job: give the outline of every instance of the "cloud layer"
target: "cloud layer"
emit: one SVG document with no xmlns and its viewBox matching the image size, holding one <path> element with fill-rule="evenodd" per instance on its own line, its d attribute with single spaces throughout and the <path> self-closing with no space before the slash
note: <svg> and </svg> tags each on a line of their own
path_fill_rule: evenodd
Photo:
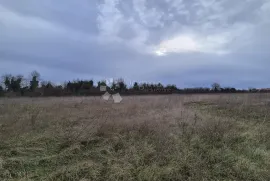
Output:
<svg viewBox="0 0 270 181">
<path fill-rule="evenodd" d="M 25 74 L 33 68 L 39 71 L 45 79 L 50 79 L 58 82 L 74 78 L 94 78 L 123 77 L 128 80 L 132 80 L 171 83 L 175 83 L 179 86 L 209 86 L 213 81 L 217 81 L 226 86 L 230 85 L 245 88 L 251 86 L 270 87 L 268 68 L 270 64 L 270 39 L 269 35 L 270 29 L 270 2 L 266 0 L 245 0 L 241 1 L 223 0 L 93 0 L 76 1 L 72 0 L 61 0 L 57 1 L 49 0 L 26 0 L 22 2 L 14 0 L 0 0 L 0 73 L 12 72 Z"/>
</svg>

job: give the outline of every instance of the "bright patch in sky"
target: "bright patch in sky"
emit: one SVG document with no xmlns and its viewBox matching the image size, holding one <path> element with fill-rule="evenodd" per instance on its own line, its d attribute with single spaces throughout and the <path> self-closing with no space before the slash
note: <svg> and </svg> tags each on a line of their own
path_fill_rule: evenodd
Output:
<svg viewBox="0 0 270 181">
<path fill-rule="evenodd" d="M 208 35 L 204 37 L 203 37 L 199 35 L 182 35 L 176 36 L 170 39 L 162 41 L 154 50 L 154 53 L 158 56 L 162 56 L 166 55 L 170 53 L 192 53 L 197 52 L 215 54 L 225 54 L 229 52 L 224 49 L 224 48 L 227 43 L 228 43 L 227 38 L 227 37 L 222 34 L 219 34 L 215 35 Z"/>
<path fill-rule="evenodd" d="M 161 42 L 156 51 L 155 51 L 157 55 L 165 55 L 165 52 L 172 53 L 178 53 L 193 52 L 198 51 L 200 47 L 199 46 L 198 42 L 195 41 L 191 36 L 185 35 L 180 35 L 168 40 Z"/>
<path fill-rule="evenodd" d="M 166 53 L 164 50 L 157 50 L 156 49 L 155 54 L 159 56 L 163 56 L 167 54 Z"/>
</svg>

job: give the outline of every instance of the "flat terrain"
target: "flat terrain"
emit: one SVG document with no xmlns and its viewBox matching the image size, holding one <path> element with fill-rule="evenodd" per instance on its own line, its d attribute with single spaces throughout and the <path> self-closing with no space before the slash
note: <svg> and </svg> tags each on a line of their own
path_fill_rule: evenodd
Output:
<svg viewBox="0 0 270 181">
<path fill-rule="evenodd" d="M 270 180 L 270 94 L 224 94 L 222 95 L 181 95 L 159 96 L 136 96 L 124 97 L 123 102 L 115 105 L 112 101 L 107 102 L 98 97 L 41 98 L 18 98 L 10 99 L 0 98 L 0 180 L 84 180 L 111 181 L 120 180 L 127 181 L 131 180 L 138 181 L 173 180 Z"/>
</svg>

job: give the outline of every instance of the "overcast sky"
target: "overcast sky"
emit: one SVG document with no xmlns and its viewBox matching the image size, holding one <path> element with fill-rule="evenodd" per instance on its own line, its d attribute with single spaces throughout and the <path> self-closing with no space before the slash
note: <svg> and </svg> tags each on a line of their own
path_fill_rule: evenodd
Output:
<svg viewBox="0 0 270 181">
<path fill-rule="evenodd" d="M 270 87 L 270 0 L 265 0 L 116 0 L 0 0 L 0 74 L 8 73 L 28 75 L 33 69 L 40 72 L 43 79 L 61 82 L 78 78 L 87 79 L 123 78 L 130 82 L 134 81 L 161 82 L 165 84 L 174 83 L 180 87 L 187 87 L 210 86 L 212 82 L 218 82 L 225 86 L 233 86 L 238 88 L 257 87 Z"/>
</svg>

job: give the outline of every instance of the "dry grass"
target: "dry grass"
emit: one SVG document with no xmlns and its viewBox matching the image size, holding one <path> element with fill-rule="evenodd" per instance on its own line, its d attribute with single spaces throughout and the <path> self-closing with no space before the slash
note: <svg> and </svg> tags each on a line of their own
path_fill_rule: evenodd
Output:
<svg viewBox="0 0 270 181">
<path fill-rule="evenodd" d="M 197 95 L 147 96 L 125 97 L 121 105 L 103 101 L 98 97 L 42 98 L 34 98 L 0 99 L 0 180 L 126 180 L 137 180 L 141 181 L 154 180 L 270 180 L 270 122 L 269 107 L 270 97 L 266 94 L 232 94 L 228 95 Z"/>
</svg>

